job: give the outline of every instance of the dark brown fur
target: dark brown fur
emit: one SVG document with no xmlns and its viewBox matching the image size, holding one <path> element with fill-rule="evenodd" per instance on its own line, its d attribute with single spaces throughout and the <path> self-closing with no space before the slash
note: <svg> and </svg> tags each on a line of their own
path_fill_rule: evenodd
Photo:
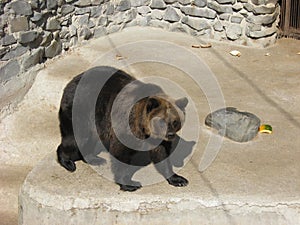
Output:
<svg viewBox="0 0 300 225">
<path fill-rule="evenodd" d="M 132 77 L 124 72 L 110 67 L 96 67 L 74 78 L 65 88 L 61 103 L 59 114 L 62 141 L 57 150 L 58 162 L 69 171 L 76 171 L 75 161 L 82 160 L 95 165 L 103 163 L 103 159 L 97 156 L 102 151 L 108 150 L 112 157 L 113 164 L 112 169 L 115 176 L 115 182 L 119 184 L 122 190 L 129 191 L 133 191 L 141 187 L 140 183 L 130 180 L 138 168 L 133 166 L 145 166 L 152 162 L 154 163 L 158 172 L 162 174 L 171 185 L 178 186 L 184 186 L 189 183 L 186 179 L 174 173 L 168 158 L 180 139 L 176 134 L 181 128 L 184 121 L 184 109 L 187 104 L 187 98 L 175 100 L 167 96 L 160 87 L 152 84 L 146 84 L 136 80 Z M 140 140 L 157 140 L 161 140 L 158 146 L 148 151 L 138 151 L 128 147 L 119 140 L 112 126 L 113 125 L 111 120 L 113 105 L 119 97 L 121 104 L 117 105 L 117 109 L 115 113 L 116 118 L 121 118 L 121 122 L 118 125 L 118 130 L 121 135 L 128 135 L 123 125 L 126 121 L 124 111 L 131 101 L 136 102 L 133 106 L 129 114 L 129 123 L 132 134 Z M 80 85 L 82 78 L 87 76 L 94 77 L 91 81 L 84 85 Z M 97 93 L 96 105 L 93 105 L 89 100 Z M 73 127 L 74 123 L 81 124 L 79 131 L 75 136 L 76 127 Z M 139 94 L 147 92 L 149 96 L 139 99 Z M 97 92 L 97 87 L 104 82 L 106 81 L 100 92 Z M 96 145 L 100 137 L 103 146 Z M 79 113 L 73 114 L 77 104 Z M 124 93 L 120 93 L 124 87 L 129 87 Z M 96 130 L 91 129 L 93 122 L 96 126 Z M 76 92 L 84 93 L 76 97 Z M 136 84 L 132 87 L 126 85 L 134 83 Z M 77 99 L 76 105 L 74 105 L 74 99 Z M 158 163 L 164 160 L 167 161 L 164 163 Z"/>
</svg>

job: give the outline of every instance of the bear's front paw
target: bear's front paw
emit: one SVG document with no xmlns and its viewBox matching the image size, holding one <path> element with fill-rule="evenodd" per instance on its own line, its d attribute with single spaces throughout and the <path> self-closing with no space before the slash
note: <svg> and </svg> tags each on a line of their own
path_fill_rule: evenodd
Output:
<svg viewBox="0 0 300 225">
<path fill-rule="evenodd" d="M 140 182 L 131 181 L 130 184 L 130 185 L 119 184 L 120 186 L 120 190 L 124 191 L 128 191 L 131 192 L 135 191 L 143 186 L 141 184 Z"/>
<path fill-rule="evenodd" d="M 59 161 L 60 165 L 64 167 L 66 169 L 71 172 L 74 172 L 76 170 L 76 166 L 74 162 L 71 160 L 67 160 L 59 159 Z"/>
<path fill-rule="evenodd" d="M 169 184 L 177 187 L 187 186 L 188 184 L 188 180 L 183 177 L 176 174 L 173 175 L 169 178 L 167 180 Z"/>
</svg>

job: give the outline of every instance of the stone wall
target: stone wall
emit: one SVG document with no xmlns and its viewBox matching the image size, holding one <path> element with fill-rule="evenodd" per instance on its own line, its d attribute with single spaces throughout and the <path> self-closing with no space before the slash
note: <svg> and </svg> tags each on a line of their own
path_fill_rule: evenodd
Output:
<svg viewBox="0 0 300 225">
<path fill-rule="evenodd" d="M 1 40 L 0 55 L 0 108 L 2 112 L 11 105 L 10 99 L 23 95 L 30 86 L 34 78 L 32 67 L 41 63 L 82 42 L 91 38 L 95 38 L 119 31 L 130 26 L 148 26 L 157 27 L 176 32 L 183 32 L 204 38 L 230 42 L 242 45 L 265 47 L 275 42 L 277 27 L 279 19 L 279 6 L 276 0 L 115 0 L 111 1 L 103 0 L 22 0 L 2 0 L 0 4 L 0 36 Z"/>
</svg>

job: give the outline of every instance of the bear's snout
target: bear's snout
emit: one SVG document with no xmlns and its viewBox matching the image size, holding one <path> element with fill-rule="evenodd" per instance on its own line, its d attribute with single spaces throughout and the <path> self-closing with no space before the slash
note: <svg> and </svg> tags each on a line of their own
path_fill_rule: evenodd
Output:
<svg viewBox="0 0 300 225">
<path fill-rule="evenodd" d="M 176 134 L 173 132 L 168 132 L 166 136 L 167 139 L 169 140 L 173 140 L 175 138 Z"/>
</svg>

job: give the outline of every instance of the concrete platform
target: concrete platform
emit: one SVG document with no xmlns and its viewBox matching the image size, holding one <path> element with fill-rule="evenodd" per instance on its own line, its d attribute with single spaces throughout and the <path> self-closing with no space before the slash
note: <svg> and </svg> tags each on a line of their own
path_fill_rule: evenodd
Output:
<svg viewBox="0 0 300 225">
<path fill-rule="evenodd" d="M 191 181 L 189 186 L 180 188 L 171 186 L 164 182 L 144 187 L 133 193 L 120 191 L 118 186 L 112 182 L 102 177 L 89 166 L 83 163 L 78 163 L 78 171 L 72 174 L 59 167 L 55 159 L 55 155 L 51 154 L 34 168 L 25 181 L 19 199 L 20 208 L 19 223 L 24 224 L 123 224 L 225 224 L 299 224 L 299 203 L 296 196 L 296 192 L 290 190 L 282 180 L 280 184 L 274 183 L 274 179 L 264 178 L 269 184 L 262 180 L 258 181 L 253 178 L 254 172 L 223 163 L 218 169 L 211 170 L 201 174 L 197 170 L 197 166 L 192 162 L 179 172 Z"/>
<path fill-rule="evenodd" d="M 299 109 L 300 101 L 299 76 L 300 72 L 299 61 L 299 41 L 282 39 L 275 47 L 267 49 L 255 49 L 212 43 L 212 48 L 204 49 L 190 46 L 206 42 L 187 35 L 171 33 L 151 28 L 129 28 L 117 34 L 91 41 L 79 48 L 47 63 L 44 70 L 40 71 L 33 86 L 17 112 L 5 118 L 0 124 L 0 128 L 5 131 L 0 138 L 0 146 L 3 150 L 0 156 L 1 163 L 8 165 L 34 167 L 25 182 L 20 193 L 20 207 L 19 224 L 134 224 L 293 224 L 300 224 L 300 155 L 299 146 L 300 122 Z M 181 188 L 172 187 L 164 181 L 152 185 L 148 185 L 133 193 L 120 192 L 118 187 L 108 179 L 102 177 L 89 166 L 79 162 L 76 173 L 68 173 L 56 163 L 54 153 L 59 142 L 59 135 L 57 113 L 63 88 L 72 77 L 94 65 L 117 65 L 121 63 L 126 66 L 129 59 L 136 58 L 137 50 L 125 51 L 113 50 L 107 58 L 100 57 L 115 48 L 130 43 L 144 40 L 166 41 L 183 48 L 183 54 L 187 50 L 197 56 L 206 63 L 216 77 L 226 105 L 254 113 L 265 123 L 272 124 L 274 131 L 272 135 L 259 134 L 252 142 L 240 144 L 224 139 L 216 159 L 202 174 L 198 169 L 201 158 L 211 136 L 216 135 L 204 126 L 204 118 L 210 111 L 211 101 L 207 101 L 208 94 L 183 71 L 171 65 L 154 62 L 142 62 L 126 67 L 126 70 L 138 78 L 155 75 L 169 79 L 179 84 L 193 101 L 198 112 L 200 134 L 192 158 L 179 173 L 189 179 L 189 186 Z M 191 60 L 167 51 L 180 63 L 188 66 Z M 242 53 L 241 57 L 233 57 L 228 53 L 235 48 Z M 138 44 L 146 52 L 152 51 L 155 58 L 155 51 L 147 46 Z M 212 101 L 219 100 L 211 96 Z"/>
</svg>

